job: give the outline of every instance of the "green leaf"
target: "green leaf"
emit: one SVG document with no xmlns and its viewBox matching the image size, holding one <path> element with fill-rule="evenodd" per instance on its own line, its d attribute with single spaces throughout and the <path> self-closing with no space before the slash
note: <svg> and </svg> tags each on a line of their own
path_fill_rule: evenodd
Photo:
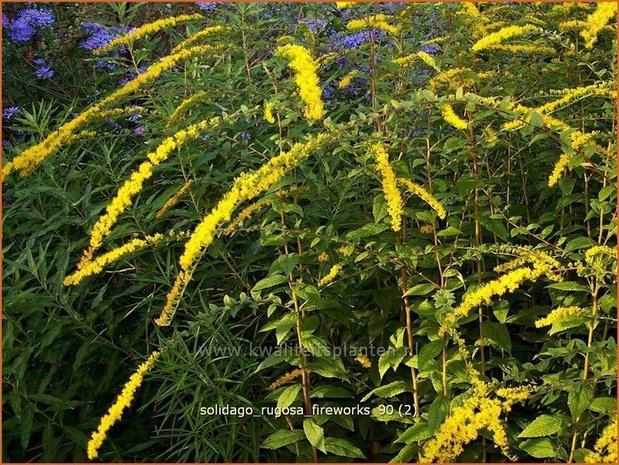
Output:
<svg viewBox="0 0 619 465">
<path fill-rule="evenodd" d="M 277 344 L 280 344 L 293 326 L 296 324 L 298 317 L 297 313 L 288 313 L 280 319 L 277 325 L 276 330 L 276 334 Z"/>
<path fill-rule="evenodd" d="M 418 369 L 423 370 L 427 364 L 429 362 L 435 357 L 442 352 L 443 346 L 443 341 L 434 341 L 424 345 L 421 349 L 418 356 Z"/>
<path fill-rule="evenodd" d="M 508 352 L 511 352 L 511 341 L 510 337 L 509 332 L 506 325 L 499 323 L 485 321 L 481 324 L 484 337 L 490 343 Z"/>
<path fill-rule="evenodd" d="M 572 251 L 591 247 L 597 243 L 589 237 L 579 237 L 569 241 L 565 247 L 563 252 L 572 252 Z"/>
<path fill-rule="evenodd" d="M 613 413 L 617 411 L 617 403 L 616 398 L 610 397 L 598 397 L 592 401 L 588 407 L 591 411 L 603 414 L 609 414 Z"/>
<path fill-rule="evenodd" d="M 397 368 L 404 358 L 405 354 L 405 348 L 403 347 L 397 349 L 390 347 L 387 351 L 380 356 L 378 363 L 379 374 L 381 379 L 384 375 L 390 368 L 397 369 Z"/>
<path fill-rule="evenodd" d="M 312 418 L 306 418 L 303 422 L 303 427 L 306 437 L 312 446 L 313 446 L 321 451 L 326 453 L 326 447 L 324 437 L 324 431 L 322 427 L 318 426 Z"/>
<path fill-rule="evenodd" d="M 352 394 L 347 390 L 341 387 L 332 385 L 323 385 L 317 387 L 313 389 L 310 395 L 311 398 L 349 398 Z"/>
<path fill-rule="evenodd" d="M 433 433 L 438 428 L 445 418 L 449 410 L 450 402 L 448 398 L 439 394 L 434 400 L 428 409 L 428 426 Z"/>
<path fill-rule="evenodd" d="M 403 296 L 422 296 L 427 294 L 438 288 L 432 284 L 425 283 L 423 284 L 419 284 L 414 286 L 407 291 Z"/>
<path fill-rule="evenodd" d="M 590 292 L 589 287 L 579 283 L 571 281 L 566 281 L 564 282 L 560 282 L 551 284 L 545 287 L 549 288 L 561 290 L 565 291 L 569 291 L 574 292 L 572 291 L 583 292 Z"/>
<path fill-rule="evenodd" d="M 274 275 L 265 278 L 257 282 L 255 286 L 253 287 L 252 292 L 257 291 L 263 290 L 283 283 L 288 281 L 288 277 L 281 275 Z"/>
<path fill-rule="evenodd" d="M 299 256 L 295 254 L 285 254 L 279 256 L 275 263 L 276 263 L 286 276 L 288 276 L 299 262 Z"/>
<path fill-rule="evenodd" d="M 525 438 L 532 438 L 550 436 L 555 434 L 561 431 L 562 420 L 560 416 L 546 415 L 541 415 L 532 422 L 520 433 L 518 437 Z"/>
<path fill-rule="evenodd" d="M 361 402 L 364 402 L 369 399 L 372 395 L 376 395 L 382 398 L 390 398 L 395 396 L 404 392 L 411 391 L 411 383 L 404 381 L 396 381 L 386 385 L 378 387 L 374 389 L 367 394 L 362 398 Z"/>
<path fill-rule="evenodd" d="M 519 447 L 533 457 L 538 458 L 548 458 L 550 457 L 555 458 L 556 456 L 555 448 L 551 440 L 547 438 L 537 438 L 526 440 L 520 443 Z"/>
<path fill-rule="evenodd" d="M 398 464 L 403 463 L 410 463 L 417 453 L 418 449 L 417 445 L 407 445 L 400 450 L 400 452 L 388 463 L 394 463 Z"/>
<path fill-rule="evenodd" d="M 398 443 L 404 443 L 409 444 L 427 439 L 433 435 L 427 423 L 419 423 L 412 426 L 403 432 L 395 442 Z"/>
<path fill-rule="evenodd" d="M 341 359 L 336 357 L 324 357 L 309 363 L 308 368 L 313 372 L 327 378 L 337 378 L 348 382 L 348 375 Z"/>
<path fill-rule="evenodd" d="M 570 387 L 568 395 L 568 406 L 572 415 L 573 419 L 578 419 L 584 410 L 588 408 L 592 401 L 594 396 L 593 389 L 590 384 L 576 384 Z"/>
<path fill-rule="evenodd" d="M 297 384 L 288 387 L 282 391 L 278 399 L 277 404 L 278 408 L 282 410 L 288 408 L 295 400 L 297 396 L 302 388 L 303 385 Z"/>
<path fill-rule="evenodd" d="M 274 450 L 292 444 L 301 440 L 305 438 L 305 432 L 298 430 L 293 430 L 283 429 L 275 432 L 266 438 L 260 446 L 262 448 Z"/>
<path fill-rule="evenodd" d="M 327 452 L 340 456 L 354 458 L 364 459 L 365 457 L 362 451 L 357 447 L 346 439 L 334 438 L 325 438 L 325 447 Z"/>
</svg>

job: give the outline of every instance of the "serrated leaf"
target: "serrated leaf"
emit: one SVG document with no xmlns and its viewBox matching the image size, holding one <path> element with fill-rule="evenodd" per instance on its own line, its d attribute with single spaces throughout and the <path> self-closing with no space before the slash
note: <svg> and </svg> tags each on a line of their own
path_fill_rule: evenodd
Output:
<svg viewBox="0 0 619 465">
<path fill-rule="evenodd" d="M 267 289 L 283 283 L 288 281 L 288 277 L 281 275 L 274 275 L 265 278 L 257 282 L 253 288 L 251 292 Z"/>
<path fill-rule="evenodd" d="M 306 437 L 312 446 L 313 446 L 321 451 L 326 453 L 326 449 L 324 437 L 324 429 L 316 424 L 312 418 L 306 418 L 303 422 L 303 428 Z"/>
<path fill-rule="evenodd" d="M 400 435 L 396 442 L 409 444 L 413 443 L 427 439 L 432 436 L 428 423 L 419 423 L 410 427 Z"/>
<path fill-rule="evenodd" d="M 550 436 L 555 434 L 560 431 L 562 422 L 561 417 L 549 415 L 541 415 L 533 421 L 520 433 L 518 437 L 525 438 L 532 438 Z"/>
<path fill-rule="evenodd" d="M 390 398 L 395 396 L 404 392 L 411 391 L 411 384 L 405 381 L 396 381 L 386 385 L 378 387 L 374 389 L 367 394 L 362 398 L 361 402 L 365 402 L 367 400 L 373 395 L 383 398 Z"/>
<path fill-rule="evenodd" d="M 302 388 L 303 385 L 297 384 L 288 387 L 282 391 L 278 399 L 277 404 L 278 408 L 281 410 L 288 408 L 295 400 L 297 396 Z"/>
<path fill-rule="evenodd" d="M 442 352 L 443 348 L 443 341 L 433 341 L 422 346 L 421 350 L 419 351 L 418 358 L 418 366 L 419 370 L 423 370 L 429 361 L 430 361 L 435 357 Z"/>
<path fill-rule="evenodd" d="M 274 450 L 294 443 L 304 439 L 306 437 L 304 432 L 300 430 L 278 430 L 266 438 L 260 446 L 262 448 Z"/>
<path fill-rule="evenodd" d="M 325 438 L 325 447 L 327 452 L 340 456 L 354 458 L 364 459 L 365 457 L 362 451 L 356 446 L 347 440 L 338 438 Z"/>
<path fill-rule="evenodd" d="M 397 369 L 397 368 L 403 360 L 405 355 L 405 347 L 396 348 L 390 348 L 384 353 L 380 357 L 378 363 L 379 374 L 381 379 L 382 379 L 384 375 L 390 368 Z"/>
<path fill-rule="evenodd" d="M 555 458 L 556 456 L 555 448 L 551 440 L 547 438 L 537 438 L 526 440 L 520 443 L 519 447 L 533 457 L 538 458 Z"/>
<path fill-rule="evenodd" d="M 616 398 L 610 397 L 598 397 L 593 400 L 587 408 L 592 411 L 603 414 L 610 414 L 617 411 L 617 402 Z"/>
<path fill-rule="evenodd" d="M 573 419 L 577 419 L 590 405 L 594 397 L 593 388 L 590 384 L 576 384 L 570 387 L 568 395 L 568 406 L 572 415 Z"/>
</svg>

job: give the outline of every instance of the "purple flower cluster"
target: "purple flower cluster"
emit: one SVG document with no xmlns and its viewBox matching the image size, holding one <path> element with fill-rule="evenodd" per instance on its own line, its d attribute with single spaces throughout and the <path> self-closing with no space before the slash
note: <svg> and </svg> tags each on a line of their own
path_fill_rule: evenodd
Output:
<svg viewBox="0 0 619 465">
<path fill-rule="evenodd" d="M 370 40 L 370 31 L 365 30 L 355 33 L 336 36 L 332 41 L 331 45 L 335 50 L 340 51 L 357 48 L 363 43 Z M 375 39 L 379 39 L 386 34 L 382 31 L 375 28 L 372 32 Z"/>
<path fill-rule="evenodd" d="M 111 27 L 96 23 L 90 22 L 86 22 L 82 24 L 82 29 L 89 37 L 81 43 L 81 47 L 89 51 L 92 51 L 106 45 L 111 41 L 119 36 L 128 32 L 129 28 L 122 26 L 111 26 Z"/>
<path fill-rule="evenodd" d="M 428 54 L 433 55 L 437 53 L 440 49 L 440 47 L 436 44 L 428 44 L 430 45 L 421 46 L 419 50 Z"/>
<path fill-rule="evenodd" d="M 9 120 L 13 118 L 15 116 L 20 113 L 20 111 L 19 107 L 8 107 L 3 110 L 2 115 L 3 120 Z"/>
<path fill-rule="evenodd" d="M 206 12 L 210 12 L 214 10 L 217 4 L 217 2 L 196 2 L 196 5 L 202 10 Z"/>
<path fill-rule="evenodd" d="M 50 79 L 54 76 L 54 72 L 49 62 L 43 58 L 35 58 L 32 63 L 37 67 L 35 71 L 35 76 L 39 79 L 44 79 L 42 80 Z"/>
<path fill-rule="evenodd" d="M 48 27 L 53 24 L 55 20 L 52 11 L 48 8 L 44 8 L 28 7 L 18 12 L 14 19 L 11 22 L 3 13 L 3 27 L 8 27 L 9 31 L 9 38 L 14 41 L 24 43 L 32 39 L 39 29 Z"/>
<path fill-rule="evenodd" d="M 130 81 L 134 79 L 140 74 L 144 73 L 147 69 L 148 68 L 144 66 L 140 66 L 138 69 L 137 73 L 134 71 L 129 71 L 122 76 L 119 81 L 119 85 L 121 85 L 121 86 L 126 84 Z"/>
<path fill-rule="evenodd" d="M 305 21 L 310 31 L 314 34 L 315 34 L 323 30 L 327 24 L 327 21 L 320 19 L 309 19 Z"/>
</svg>

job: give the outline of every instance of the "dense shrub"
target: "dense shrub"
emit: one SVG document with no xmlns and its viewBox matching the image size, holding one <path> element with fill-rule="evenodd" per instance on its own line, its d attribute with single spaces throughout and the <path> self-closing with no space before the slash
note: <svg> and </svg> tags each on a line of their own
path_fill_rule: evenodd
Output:
<svg viewBox="0 0 619 465">
<path fill-rule="evenodd" d="M 9 461 L 80 461 L 98 456 L 105 461 L 566 461 L 616 461 L 616 277 L 615 3 L 537 3 L 343 4 L 123 4 L 10 5 L 3 17 L 4 274 L 3 279 L 4 460 Z"/>
</svg>

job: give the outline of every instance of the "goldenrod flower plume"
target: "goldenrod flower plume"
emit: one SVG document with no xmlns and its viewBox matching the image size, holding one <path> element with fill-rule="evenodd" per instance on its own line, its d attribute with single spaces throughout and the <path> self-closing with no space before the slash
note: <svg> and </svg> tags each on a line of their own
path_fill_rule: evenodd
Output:
<svg viewBox="0 0 619 465">
<path fill-rule="evenodd" d="M 381 175 L 383 191 L 386 199 L 388 212 L 391 218 L 392 228 L 396 232 L 401 229 L 402 216 L 404 203 L 400 192 L 397 186 L 397 178 L 389 162 L 388 154 L 382 142 L 375 142 L 370 147 L 370 152 L 376 161 L 378 170 Z"/>
<path fill-rule="evenodd" d="M 593 48 L 593 46 L 597 41 L 599 33 L 606 25 L 611 20 L 616 17 L 617 9 L 617 2 L 598 2 L 596 9 L 587 19 L 585 28 L 581 31 L 581 35 L 585 40 L 585 44 L 586 48 Z"/>
<path fill-rule="evenodd" d="M 184 183 L 178 191 L 172 195 L 156 213 L 155 216 L 158 219 L 162 218 L 182 197 L 189 188 L 193 184 L 195 180 L 191 179 Z"/>
<path fill-rule="evenodd" d="M 281 386 L 285 384 L 302 375 L 302 369 L 296 369 L 292 371 L 283 375 L 276 380 L 270 385 L 268 389 L 272 391 Z"/>
<path fill-rule="evenodd" d="M 179 105 L 173 112 L 168 119 L 166 126 L 169 127 L 178 120 L 181 115 L 183 115 L 186 110 L 195 103 L 203 100 L 209 97 L 209 93 L 205 91 L 200 91 L 195 94 L 183 100 Z"/>
<path fill-rule="evenodd" d="M 271 124 L 275 124 L 276 120 L 273 114 L 273 103 L 271 102 L 265 102 L 264 107 L 264 117 L 267 122 Z"/>
<path fill-rule="evenodd" d="M 325 276 L 320 279 L 317 285 L 319 288 L 323 287 L 330 283 L 336 278 L 343 268 L 341 264 L 334 264 L 329 271 Z"/>
<path fill-rule="evenodd" d="M 448 104 L 441 104 L 440 107 L 443 118 L 446 122 L 450 124 L 457 129 L 463 130 L 468 128 L 468 123 L 457 115 L 454 111 L 452 106 Z"/>
<path fill-rule="evenodd" d="M 419 185 L 405 178 L 398 178 L 398 182 L 404 185 L 409 192 L 416 195 L 427 203 L 437 214 L 441 219 L 446 219 L 446 211 L 442 204 L 429 192 Z"/>
<path fill-rule="evenodd" d="M 193 14 L 191 15 L 183 15 L 161 19 L 150 23 L 145 24 L 139 27 L 134 29 L 128 33 L 114 39 L 105 45 L 94 50 L 93 53 L 96 55 L 100 55 L 116 48 L 120 46 L 129 44 L 145 36 L 153 34 L 165 28 L 172 27 L 191 21 L 198 20 L 204 17 L 200 14 Z"/>
<path fill-rule="evenodd" d="M 172 49 L 172 53 L 176 53 L 182 49 L 185 49 L 193 45 L 207 37 L 228 30 L 228 28 L 220 25 L 210 26 L 202 29 L 190 37 L 186 39 L 177 45 Z"/>
<path fill-rule="evenodd" d="M 25 150 L 3 166 L 4 177 L 10 174 L 15 170 L 19 170 L 22 176 L 28 175 L 49 156 L 66 144 L 72 139 L 76 131 L 93 119 L 97 117 L 108 107 L 138 90 L 146 84 L 158 78 L 163 72 L 176 66 L 181 62 L 196 56 L 204 55 L 215 49 L 208 46 L 198 46 L 164 57 L 141 74 L 90 108 L 86 110 L 69 122 L 64 124 L 50 134 L 41 142 Z"/>
<path fill-rule="evenodd" d="M 99 217 L 92 230 L 89 247 L 85 251 L 78 268 L 81 268 L 84 264 L 92 259 L 94 253 L 101 245 L 106 236 L 110 233 L 112 227 L 120 216 L 133 201 L 133 197 L 141 191 L 145 181 L 152 177 L 153 169 L 159 164 L 167 159 L 172 151 L 180 147 L 188 140 L 196 137 L 204 128 L 217 124 L 219 118 L 214 118 L 209 121 L 203 121 L 179 131 L 166 139 L 153 151 L 147 155 L 148 161 L 144 161 L 130 176 L 123 184 L 112 201 L 108 205 L 104 214 Z"/>
<path fill-rule="evenodd" d="M 122 418 L 123 411 L 130 406 L 137 390 L 142 383 L 145 376 L 160 356 L 160 351 L 154 351 L 144 363 L 142 363 L 124 386 L 121 392 L 107 412 L 101 419 L 97 430 L 93 432 L 87 447 L 87 454 L 89 459 L 92 460 L 98 456 L 98 451 L 106 437 L 109 430 L 116 422 Z"/>
<path fill-rule="evenodd" d="M 545 326 L 549 326 L 559 322 L 581 316 L 586 314 L 587 310 L 577 306 L 572 306 L 568 307 L 559 307 L 551 311 L 548 315 L 543 318 L 537 320 L 535 323 L 536 328 L 540 328 Z"/>
<path fill-rule="evenodd" d="M 291 169 L 317 149 L 330 137 L 325 134 L 318 134 L 305 143 L 297 143 L 288 151 L 274 157 L 255 172 L 251 173 L 243 173 L 234 181 L 233 186 L 222 198 L 209 214 L 204 217 L 185 245 L 185 249 L 179 261 L 181 271 L 177 277 L 172 289 L 167 296 L 166 303 L 160 315 L 155 321 L 156 325 L 164 326 L 169 325 L 175 312 L 178 301 L 191 277 L 193 269 L 204 249 L 211 244 L 220 225 L 230 220 L 235 209 L 240 203 L 256 197 L 282 178 L 287 171 Z"/>
<path fill-rule="evenodd" d="M 399 28 L 388 23 L 390 17 L 386 15 L 382 14 L 376 14 L 363 18 L 349 21 L 347 25 L 347 29 L 351 31 L 356 31 L 371 28 L 380 29 L 393 34 L 399 34 Z"/>
<path fill-rule="evenodd" d="M 588 453 L 585 458 L 585 462 L 597 464 L 604 463 L 617 463 L 617 421 L 615 417 L 614 419 L 603 431 L 601 435 L 595 444 L 594 449 L 595 450 Z"/>
<path fill-rule="evenodd" d="M 307 119 L 312 121 L 322 119 L 324 112 L 324 105 L 322 99 L 322 94 L 317 73 L 318 66 L 311 56 L 309 51 L 301 45 L 288 44 L 277 48 L 276 54 L 284 57 L 290 60 L 289 66 L 295 71 L 295 81 L 297 85 L 300 96 L 306 106 L 304 114 Z"/>
<path fill-rule="evenodd" d="M 491 48 L 496 45 L 500 44 L 502 42 L 511 38 L 518 37 L 536 32 L 541 32 L 542 30 L 538 27 L 530 25 L 522 26 L 513 25 L 503 28 L 480 39 L 472 47 L 473 51 L 477 52 Z"/>
</svg>

